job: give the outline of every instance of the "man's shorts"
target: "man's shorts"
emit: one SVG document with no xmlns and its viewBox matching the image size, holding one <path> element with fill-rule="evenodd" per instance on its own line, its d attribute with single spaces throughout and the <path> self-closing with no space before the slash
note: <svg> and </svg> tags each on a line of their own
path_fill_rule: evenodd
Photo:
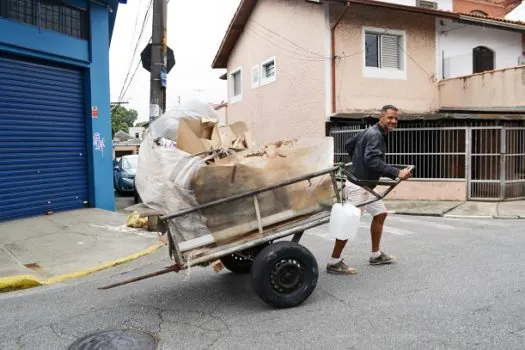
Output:
<svg viewBox="0 0 525 350">
<path fill-rule="evenodd" d="M 345 188 L 345 192 L 346 200 L 355 205 L 371 200 L 375 197 L 367 191 L 361 187 L 354 184 L 349 181 L 346 181 Z M 362 212 L 365 211 L 369 213 L 372 217 L 376 216 L 380 214 L 387 213 L 387 210 L 382 200 L 378 200 L 360 208 Z"/>
</svg>

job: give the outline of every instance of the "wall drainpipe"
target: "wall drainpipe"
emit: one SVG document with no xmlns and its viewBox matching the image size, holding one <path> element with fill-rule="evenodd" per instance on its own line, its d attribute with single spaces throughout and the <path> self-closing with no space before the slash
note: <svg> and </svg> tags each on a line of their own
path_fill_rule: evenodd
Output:
<svg viewBox="0 0 525 350">
<path fill-rule="evenodd" d="M 332 80 L 331 78 L 332 86 L 332 113 L 333 115 L 336 111 L 336 73 L 335 62 L 336 58 L 335 53 L 335 32 L 336 28 L 344 16 L 346 12 L 350 6 L 350 1 L 347 1 L 345 7 L 340 14 L 335 22 L 331 27 L 331 72 Z"/>
</svg>

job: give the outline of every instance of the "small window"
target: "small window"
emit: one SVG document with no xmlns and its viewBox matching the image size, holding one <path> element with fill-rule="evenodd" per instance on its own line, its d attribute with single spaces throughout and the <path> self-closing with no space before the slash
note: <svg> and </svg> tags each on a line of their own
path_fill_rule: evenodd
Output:
<svg viewBox="0 0 525 350">
<path fill-rule="evenodd" d="M 387 29 L 371 27 L 363 27 L 362 37 L 363 43 L 363 77 L 368 78 L 406 80 L 407 71 L 406 68 L 406 54 L 404 48 L 407 40 L 405 31 L 399 30 Z"/>
<path fill-rule="evenodd" d="M 251 84 L 252 88 L 255 88 L 259 87 L 260 83 L 260 69 L 259 65 L 256 65 L 252 67 L 251 72 Z"/>
<path fill-rule="evenodd" d="M 401 36 L 386 34 L 379 34 L 367 32 L 365 35 L 365 53 L 366 57 L 365 59 L 367 67 L 384 68 L 389 68 L 402 69 L 402 63 Z"/>
<path fill-rule="evenodd" d="M 240 68 L 231 73 L 231 92 L 230 94 L 232 103 L 240 101 L 242 98 L 242 72 Z"/>
<path fill-rule="evenodd" d="M 483 46 L 479 46 L 473 49 L 473 73 L 479 73 L 492 70 L 494 69 L 494 52 L 490 49 Z"/>
<path fill-rule="evenodd" d="M 88 39 L 89 35 L 88 31 L 89 27 L 88 23 L 89 17 L 88 11 L 67 5 L 55 0 L 0 0 L 0 17 L 7 18 L 31 25 L 38 26 L 44 29 L 61 33 L 81 39 Z"/>
<path fill-rule="evenodd" d="M 271 58 L 261 64 L 261 85 L 269 84 L 270 83 L 276 81 L 276 63 L 275 58 Z"/>
<path fill-rule="evenodd" d="M 416 1 L 416 6 L 419 7 L 431 9 L 438 9 L 438 5 L 437 2 L 433 1 L 417 0 Z"/>
</svg>

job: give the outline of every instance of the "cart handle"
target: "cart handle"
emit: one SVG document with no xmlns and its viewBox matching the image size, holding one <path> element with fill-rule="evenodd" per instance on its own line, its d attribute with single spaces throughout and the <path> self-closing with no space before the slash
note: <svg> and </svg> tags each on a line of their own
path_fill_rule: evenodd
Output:
<svg viewBox="0 0 525 350">
<path fill-rule="evenodd" d="M 358 208 L 369 204 L 383 199 L 402 181 L 399 177 L 395 180 L 385 181 L 386 180 L 372 181 L 360 180 L 351 174 L 348 170 L 344 169 L 344 173 L 349 181 L 371 193 L 375 198 L 371 200 L 355 205 Z M 383 194 L 379 194 L 373 190 L 370 186 L 390 186 Z M 397 168 L 407 169 L 411 172 L 415 169 L 415 165 L 391 165 Z"/>
</svg>

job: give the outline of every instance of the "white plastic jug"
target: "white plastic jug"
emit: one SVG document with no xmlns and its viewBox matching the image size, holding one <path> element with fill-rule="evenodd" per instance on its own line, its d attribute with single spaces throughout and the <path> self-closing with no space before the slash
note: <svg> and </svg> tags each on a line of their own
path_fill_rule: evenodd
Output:
<svg viewBox="0 0 525 350">
<path fill-rule="evenodd" d="M 339 240 L 350 240 L 356 237 L 359 227 L 361 215 L 361 210 L 347 201 L 345 204 L 337 203 L 332 207 L 329 225 L 329 231 L 331 236 Z"/>
</svg>

